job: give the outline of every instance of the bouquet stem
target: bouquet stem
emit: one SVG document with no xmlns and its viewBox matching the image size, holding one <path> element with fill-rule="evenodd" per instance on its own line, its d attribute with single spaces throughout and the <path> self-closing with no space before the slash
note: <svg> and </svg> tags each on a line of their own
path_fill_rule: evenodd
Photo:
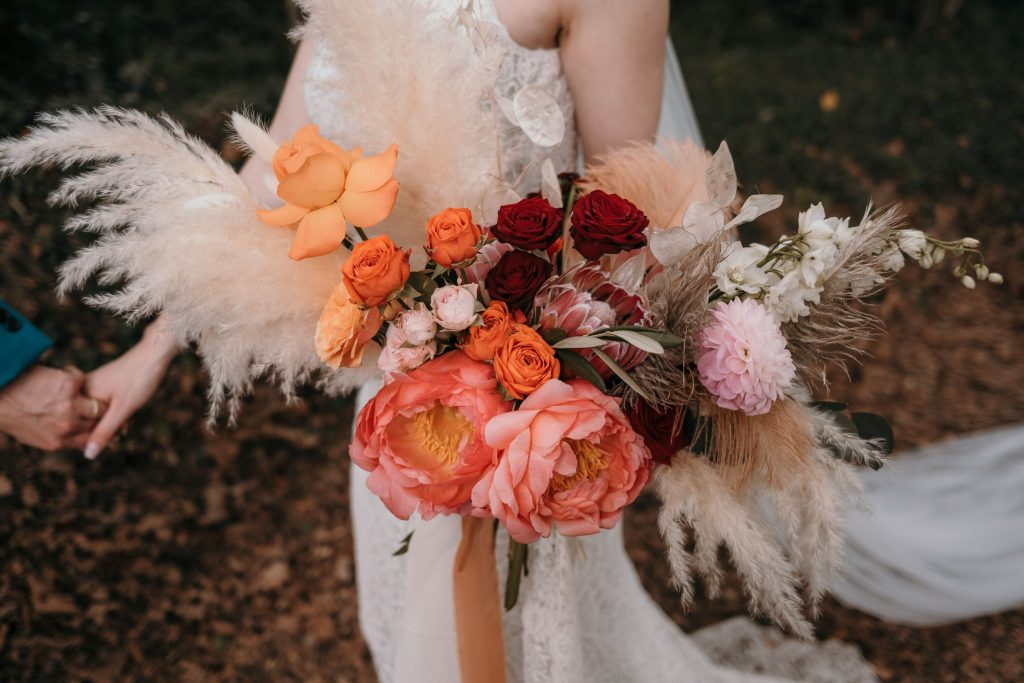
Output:
<svg viewBox="0 0 1024 683">
<path fill-rule="evenodd" d="M 506 610 L 510 610 L 517 604 L 522 577 L 527 571 L 526 567 L 529 546 L 510 539 L 509 544 L 509 566 L 505 589 L 504 606 Z"/>
</svg>

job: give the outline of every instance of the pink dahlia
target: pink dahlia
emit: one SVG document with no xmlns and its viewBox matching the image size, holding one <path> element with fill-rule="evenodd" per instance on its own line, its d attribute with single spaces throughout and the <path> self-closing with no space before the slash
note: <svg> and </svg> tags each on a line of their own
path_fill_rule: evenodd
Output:
<svg viewBox="0 0 1024 683">
<path fill-rule="evenodd" d="M 713 321 L 703 330 L 697 355 L 697 365 L 702 384 L 708 389 L 715 404 L 726 409 L 737 410 L 751 416 L 767 413 L 795 378 L 795 367 L 780 328 L 767 308 L 754 300 L 736 300 L 716 306 L 712 313 Z"/>
<path fill-rule="evenodd" d="M 608 273 L 596 263 L 591 262 L 575 268 L 544 285 L 535 298 L 534 307 L 538 314 L 539 330 L 562 329 L 570 336 L 583 336 L 607 327 L 626 325 L 652 326 L 653 320 L 642 297 L 612 282 Z M 643 361 L 645 354 L 634 346 L 618 342 L 611 342 L 600 349 L 627 370 Z M 606 379 L 612 371 L 589 349 L 581 352 Z"/>
<path fill-rule="evenodd" d="M 517 410 L 498 415 L 486 425 L 485 434 L 488 445 L 501 451 L 500 458 L 473 489 L 472 500 L 476 514 L 489 514 L 500 520 L 515 540 L 526 543 L 551 534 L 552 528 L 567 536 L 589 535 L 615 526 L 624 507 L 634 501 L 650 476 L 651 454 L 641 437 L 633 431 L 617 400 L 604 394 L 588 382 L 551 380 L 525 399 Z"/>
<path fill-rule="evenodd" d="M 469 359 L 461 350 L 434 359 L 405 374 L 396 375 L 362 410 L 358 417 L 349 456 L 358 466 L 370 472 L 367 485 L 397 517 L 407 520 L 416 509 L 425 520 L 439 514 L 469 512 L 471 491 L 482 475 L 498 462 L 498 451 L 484 441 L 483 429 L 491 418 L 510 409 L 511 404 L 500 399 L 492 366 Z"/>
</svg>

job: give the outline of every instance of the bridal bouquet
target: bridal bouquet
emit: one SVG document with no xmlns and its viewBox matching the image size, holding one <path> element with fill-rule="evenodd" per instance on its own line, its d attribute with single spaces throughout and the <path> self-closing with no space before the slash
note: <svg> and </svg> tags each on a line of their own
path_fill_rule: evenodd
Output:
<svg viewBox="0 0 1024 683">
<path fill-rule="evenodd" d="M 853 482 L 837 462 L 880 467 L 894 440 L 885 419 L 830 402 L 813 402 L 804 388 L 826 360 L 842 360 L 873 330 L 874 320 L 849 304 L 879 289 L 909 258 L 929 267 L 951 253 L 964 257 L 956 271 L 967 287 L 975 286 L 969 273 L 994 281 L 971 238 L 948 243 L 900 226 L 897 211 L 867 212 L 859 225 L 828 216 L 820 203 L 800 214 L 796 232 L 769 246 L 728 241 L 727 231 L 781 205 L 782 196 L 752 195 L 739 205 L 732 159 L 724 143 L 713 157 L 688 144 L 666 143 L 666 153 L 644 145 L 611 154 L 584 177 L 547 178 L 543 190 L 500 207 L 493 225 L 480 226 L 469 208 L 444 208 L 429 218 L 421 231 L 421 268 L 409 265 L 414 248 L 401 249 L 385 232 L 369 238 L 364 230 L 387 218 L 397 197 L 396 147 L 368 159 L 338 147 L 309 126 L 279 148 L 271 158 L 283 207 L 257 213 L 270 224 L 296 230 L 289 254 L 295 261 L 345 250 L 339 278 L 319 318 L 314 340 L 319 359 L 331 369 L 361 367 L 370 344 L 382 349 L 375 359 L 385 384 L 358 416 L 350 457 L 370 474 L 367 486 L 401 519 L 451 514 L 495 520 L 512 538 L 505 607 L 514 606 L 527 559 L 526 545 L 548 535 L 583 536 L 613 527 L 654 474 L 664 504 L 661 520 L 677 582 L 689 591 L 691 563 L 718 587 L 717 548 L 728 545 L 757 604 L 799 632 L 797 571 L 810 578 L 827 575 L 837 544 L 837 509 Z M 789 535 L 781 554 L 751 504 L 750 491 L 769 491 Z M 685 548 L 684 521 L 699 535 L 693 558 Z M 819 598 L 824 585 L 808 582 L 811 603 Z"/>
<path fill-rule="evenodd" d="M 383 377 L 382 388 L 358 416 L 350 457 L 369 473 L 368 486 L 397 517 L 459 514 L 476 554 L 456 558 L 456 611 L 482 603 L 460 599 L 460 584 L 497 595 L 493 529 L 501 525 L 510 537 L 505 606 L 515 603 L 531 544 L 548 535 L 583 536 L 611 528 L 649 482 L 663 503 L 658 518 L 676 585 L 690 601 L 696 572 L 714 595 L 723 581 L 718 552 L 726 546 L 755 608 L 802 635 L 811 634 L 802 605 L 816 606 L 837 563 L 844 507 L 859 485 L 853 466 L 880 466 L 893 441 L 885 420 L 810 395 L 826 364 L 850 360 L 879 324 L 857 302 L 881 289 L 908 259 L 930 268 L 949 254 L 960 259 L 954 271 L 966 288 L 1001 278 L 986 268 L 975 239 L 944 241 L 903 226 L 897 210 L 867 211 L 857 225 L 812 205 L 788 234 L 769 246 L 731 240 L 734 228 L 780 206 L 780 195 L 752 195 L 740 201 L 730 150 L 723 144 L 713 156 L 689 143 L 640 144 L 611 153 L 576 177 L 558 174 L 543 154 L 564 135 L 564 111 L 536 85 L 509 96 L 494 89 L 503 54 L 494 27 L 464 11 L 456 18 L 465 31 L 426 32 L 411 3 L 304 3 L 314 20 L 304 28 L 336 63 L 360 66 L 343 77 L 323 77 L 338 102 L 359 103 L 346 112 L 346 135 L 379 153 L 365 155 L 308 125 L 283 144 L 241 113 L 232 118 L 241 144 L 266 163 L 277 206 L 261 201 L 224 160 L 170 119 L 110 107 L 45 116 L 22 138 L 0 141 L 0 175 L 44 164 L 95 165 L 63 181 L 50 200 L 71 207 L 93 200 L 97 205 L 71 218 L 66 227 L 98 236 L 60 269 L 60 292 L 80 288 L 94 276 L 103 288 L 86 300 L 135 321 L 161 312 L 181 342 L 194 344 L 209 374 L 211 415 L 235 415 L 254 380 L 271 380 L 290 398 L 300 383 L 338 394 Z M 507 127 L 519 127 L 517 158 L 538 160 L 522 170 L 503 164 L 500 151 Z M 460 581 L 466 566 L 494 580 Z M 501 621 L 490 616 L 487 629 L 500 643 Z M 515 176 L 538 178 L 533 187 L 517 187 Z"/>
</svg>

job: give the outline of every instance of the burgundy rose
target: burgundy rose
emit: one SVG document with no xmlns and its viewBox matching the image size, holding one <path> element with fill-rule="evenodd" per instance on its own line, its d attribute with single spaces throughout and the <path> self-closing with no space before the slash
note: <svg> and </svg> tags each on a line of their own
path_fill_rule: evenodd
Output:
<svg viewBox="0 0 1024 683">
<path fill-rule="evenodd" d="M 498 240 L 524 250 L 545 250 L 556 241 L 560 233 L 562 222 L 562 212 L 552 207 L 546 199 L 536 196 L 525 198 L 514 204 L 502 206 L 499 210 L 496 225 L 491 228 L 492 235 Z"/>
<path fill-rule="evenodd" d="M 636 400 L 626 412 L 633 429 L 642 437 L 651 452 L 655 463 L 663 465 L 670 465 L 673 456 L 688 445 L 688 440 L 685 434 L 683 420 L 685 408 L 681 406 L 653 406 L 642 400 Z"/>
<path fill-rule="evenodd" d="M 552 275 L 552 265 L 548 261 L 531 253 L 520 251 L 509 251 L 501 256 L 500 260 L 487 274 L 485 281 L 486 288 L 492 299 L 506 303 L 508 306 L 525 310 L 545 281 Z"/>
<path fill-rule="evenodd" d="M 649 224 L 649 220 L 643 212 L 631 202 L 617 195 L 609 194 L 599 190 L 594 190 L 577 201 L 573 209 L 571 220 L 571 232 L 576 250 L 589 260 L 595 260 L 604 255 L 637 249 L 646 244 L 645 229 Z"/>
</svg>

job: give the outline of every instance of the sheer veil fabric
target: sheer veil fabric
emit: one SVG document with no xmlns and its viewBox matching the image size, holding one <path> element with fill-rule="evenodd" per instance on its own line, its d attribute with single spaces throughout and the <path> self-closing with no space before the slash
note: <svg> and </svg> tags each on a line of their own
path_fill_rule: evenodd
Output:
<svg viewBox="0 0 1024 683">
<path fill-rule="evenodd" d="M 621 528 L 579 540 L 555 536 L 534 544 L 530 556 L 530 574 L 524 581 L 519 604 L 504 617 L 508 680 L 514 683 L 660 681 L 737 682 L 787 680 L 824 681 L 874 681 L 873 670 L 852 646 L 835 642 L 811 643 L 786 639 L 777 632 L 740 617 L 687 637 L 662 611 L 644 589 L 624 549 Z M 396 519 L 367 488 L 365 471 L 351 467 L 350 494 L 358 583 L 360 626 L 373 655 L 381 682 L 459 682 L 452 590 L 452 565 L 461 532 L 459 519 L 442 517 L 429 521 Z M 563 110 L 568 133 L 557 147 L 539 150 L 505 130 L 500 144 L 512 167 L 529 172 L 542 159 L 551 159 L 558 171 L 573 170 L 577 157 L 572 101 L 562 73 L 557 50 L 528 50 L 513 42 L 499 22 L 491 0 L 476 0 L 476 7 L 498 28 L 507 54 L 495 90 L 509 94 L 528 84 L 544 87 Z M 345 105 L 323 84 L 345 68 L 319 49 L 307 76 L 306 97 L 309 114 L 325 134 L 345 143 Z M 665 89 L 659 135 L 702 140 L 671 42 L 666 51 Z M 454 14 L 463 0 L 424 0 L 424 12 Z M 356 396 L 359 410 L 380 388 L 373 382 L 362 387 Z M 496 562 L 503 573 L 507 537 L 499 532 Z M 393 555 L 409 532 L 414 532 L 407 555 Z"/>
</svg>

